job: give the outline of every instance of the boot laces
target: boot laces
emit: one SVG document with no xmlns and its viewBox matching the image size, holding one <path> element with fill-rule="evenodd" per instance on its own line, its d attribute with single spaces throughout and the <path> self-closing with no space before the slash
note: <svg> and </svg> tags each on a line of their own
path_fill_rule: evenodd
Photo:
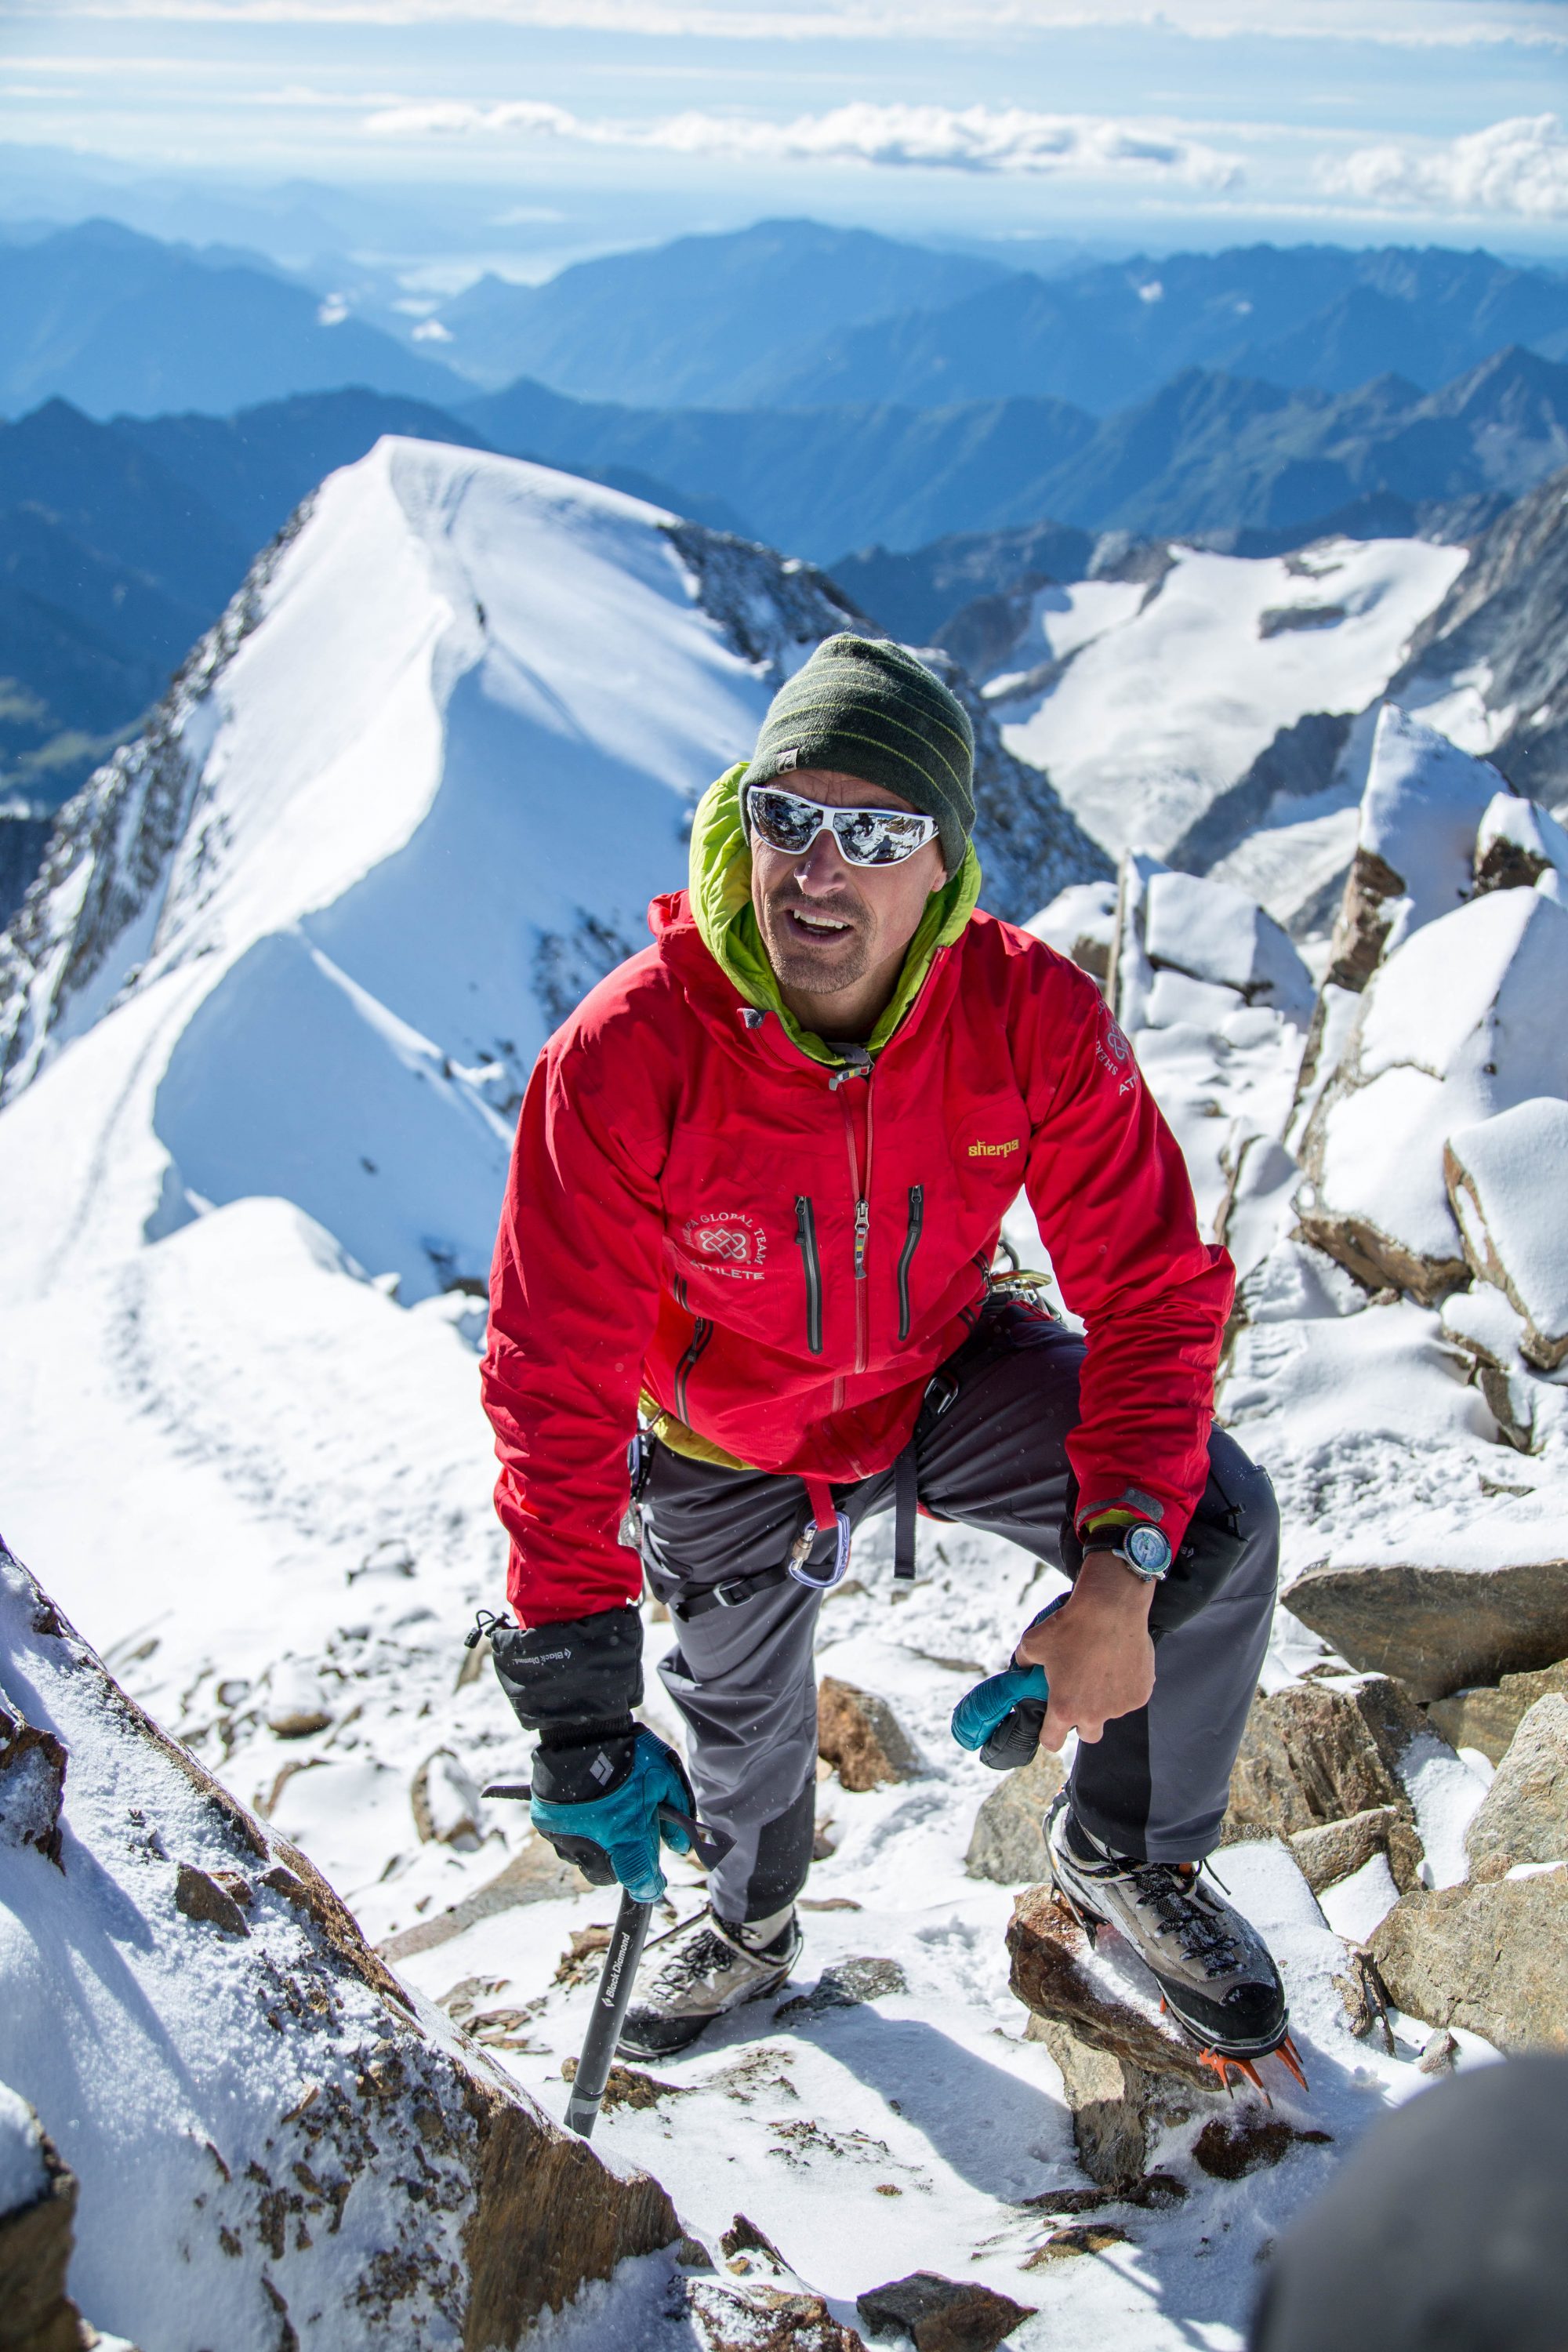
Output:
<svg viewBox="0 0 1568 2352">
<path fill-rule="evenodd" d="M 677 1944 L 658 1973 L 660 1985 L 671 1992 L 681 1992 L 733 1964 L 742 1948 L 715 1932 L 712 1927 L 698 1924 L 711 1915 L 700 1912 L 689 1925 L 697 1930 L 685 1944 Z"/>
<path fill-rule="evenodd" d="M 1152 1914 L 1160 1933 L 1170 1937 L 1184 1958 L 1198 1963 L 1210 1979 L 1233 1972 L 1242 1965 L 1245 1957 L 1238 1941 L 1197 1894 L 1199 1872 L 1194 1866 L 1156 1863 L 1138 1865 L 1127 1872 L 1138 1907 Z"/>
</svg>

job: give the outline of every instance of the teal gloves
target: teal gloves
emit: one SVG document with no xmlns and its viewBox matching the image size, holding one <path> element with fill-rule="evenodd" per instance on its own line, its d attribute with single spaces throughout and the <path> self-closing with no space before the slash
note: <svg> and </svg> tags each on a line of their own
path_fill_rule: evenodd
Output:
<svg viewBox="0 0 1568 2352">
<path fill-rule="evenodd" d="M 531 1815 L 533 1824 L 563 1858 L 576 1864 L 594 1885 L 609 1885 L 617 1879 L 635 1901 L 652 1903 L 665 1895 L 667 1882 L 658 1863 L 660 1839 L 679 1854 L 691 1851 L 695 1799 L 674 1751 L 647 1728 L 639 1728 L 631 1740 L 606 1743 L 599 1752 L 615 1756 L 618 1776 L 607 1793 L 584 1795 L 569 1802 L 540 1794 L 541 1780 L 552 1785 L 563 1778 L 561 1751 L 542 1751 L 536 1759 Z"/>
</svg>

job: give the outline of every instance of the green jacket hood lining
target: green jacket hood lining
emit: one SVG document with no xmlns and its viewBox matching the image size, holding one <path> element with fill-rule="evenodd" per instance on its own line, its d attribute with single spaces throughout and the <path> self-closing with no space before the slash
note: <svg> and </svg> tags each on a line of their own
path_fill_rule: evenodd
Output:
<svg viewBox="0 0 1568 2352">
<path fill-rule="evenodd" d="M 689 901 L 700 935 L 715 960 L 745 1000 L 759 1010 L 775 1013 L 792 1042 L 809 1057 L 833 1069 L 847 1066 L 842 1051 L 803 1026 L 784 1003 L 760 936 L 751 896 L 752 861 L 741 806 L 741 786 L 750 762 L 741 761 L 707 789 L 694 812 L 689 855 Z M 972 842 L 958 872 L 930 898 L 910 947 L 895 990 L 866 1044 L 873 1054 L 888 1043 L 917 996 L 937 950 L 959 939 L 977 904 L 983 876 Z"/>
</svg>

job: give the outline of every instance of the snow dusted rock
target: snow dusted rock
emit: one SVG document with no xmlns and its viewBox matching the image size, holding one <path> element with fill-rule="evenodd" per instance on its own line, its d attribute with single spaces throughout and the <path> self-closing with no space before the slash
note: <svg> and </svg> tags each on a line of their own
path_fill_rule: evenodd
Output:
<svg viewBox="0 0 1568 2352">
<path fill-rule="evenodd" d="M 1394 1804 L 1386 1804 L 1291 1833 L 1288 1843 L 1306 1881 L 1316 1895 L 1354 1874 L 1380 1853 L 1387 1857 L 1394 1884 L 1402 1893 L 1418 1883 L 1422 1852 L 1419 1836 L 1407 1816 Z"/>
<path fill-rule="evenodd" d="M 1007 1885 L 1034 1884 L 1047 1878 L 1049 1867 L 1043 1830 L 1044 1812 L 1066 1779 L 1061 1757 L 1042 1748 L 1026 1767 L 1005 1775 L 980 1805 L 965 1858 L 966 1874 Z"/>
<path fill-rule="evenodd" d="M 1498 888 L 1535 887 L 1545 876 L 1554 873 L 1568 878 L 1568 834 L 1555 817 L 1532 801 L 1503 791 L 1496 795 L 1483 814 L 1474 847 L 1474 887 L 1478 896 Z"/>
<path fill-rule="evenodd" d="M 1364 986 L 1380 961 L 1422 927 L 1453 911 L 1470 893 L 1478 828 L 1503 782 L 1495 768 L 1459 751 L 1449 740 L 1389 703 L 1380 712 L 1361 810 L 1355 853 L 1333 936 L 1329 980 L 1354 991 Z"/>
<path fill-rule="evenodd" d="M 1568 1867 L 1559 1866 L 1536 1874 L 1407 1893 L 1383 1920 L 1371 1939 L 1370 1953 L 1392 2002 L 1405 2013 L 1437 2027 L 1458 2027 L 1479 2034 L 1505 2054 L 1531 2047 L 1568 2047 Z"/>
<path fill-rule="evenodd" d="M 286 1660 L 272 1673 L 265 1712 L 268 1727 L 279 1738 L 292 1739 L 307 1738 L 329 1727 L 332 1718 L 318 1670 L 302 1661 Z"/>
<path fill-rule="evenodd" d="M 919 2352 L 993 2352 L 1025 2319 L 1034 2315 L 1034 2306 L 1024 2306 L 978 2283 L 952 2281 L 937 2273 L 923 2271 L 864 2293 L 856 2299 L 858 2316 L 874 2341 L 895 2337 L 910 2339 Z"/>
<path fill-rule="evenodd" d="M 1329 1824 L 1383 1815 L 1407 1824 L 1414 1815 L 1397 1770 L 1407 1750 L 1426 1727 L 1419 1711 L 1386 1675 L 1373 1675 L 1338 1685 L 1321 1680 L 1295 1684 L 1254 1699 L 1233 1773 L 1221 1842 L 1234 1844 L 1276 1834 L 1288 1842 Z M 1380 1850 L 1389 1850 L 1386 1832 L 1373 1842 Z M 1419 1866 L 1419 1842 L 1410 1832 Z M 1318 1883 L 1302 1861 L 1310 1883 Z"/>
<path fill-rule="evenodd" d="M 1090 2178 L 1108 2187 L 1126 2188 L 1143 2177 L 1153 2141 L 1162 2126 L 1184 2120 L 1215 2092 L 1215 2079 L 1189 2043 L 1165 2026 L 1153 2000 L 1142 2007 L 1094 1952 L 1084 1932 L 1049 1888 L 1040 1885 L 1016 1898 L 1006 1938 L 1011 1962 L 1010 1990 L 1031 2011 L 1027 2037 L 1043 2042 L 1062 2074 L 1079 2161 Z"/>
<path fill-rule="evenodd" d="M 1336 1561 L 1309 1569 L 1281 1594 L 1283 1607 L 1360 1669 L 1394 1676 L 1416 1700 L 1440 1699 L 1477 1683 L 1554 1664 L 1568 1654 L 1568 1559 L 1548 1559 L 1483 1570 L 1397 1563 L 1361 1566 Z"/>
<path fill-rule="evenodd" d="M 1568 1697 L 1553 1694 L 1538 1698 L 1526 1713 L 1466 1834 L 1466 1849 L 1479 1874 L 1482 1863 L 1500 1860 L 1509 1868 L 1520 1864 L 1546 1864 L 1568 1861 Z"/>
<path fill-rule="evenodd" d="M 67 1749 L 56 1734 L 29 1724 L 0 1687 L 0 1845 L 30 1846 L 58 1864 L 60 1858 L 59 1816 L 68 1762 Z"/>
<path fill-rule="evenodd" d="M 1114 882 L 1105 881 L 1070 884 L 1022 926 L 1035 937 L 1054 947 L 1103 984 L 1108 981 L 1118 893 Z"/>
<path fill-rule="evenodd" d="M 921 1769 L 921 1759 L 885 1699 L 830 1675 L 821 1678 L 818 1694 L 818 1753 L 837 1769 L 844 1789 L 857 1792 L 917 1777 Z"/>
<path fill-rule="evenodd" d="M 1497 1685 L 1465 1688 L 1428 1706 L 1428 1721 L 1457 1748 L 1468 1747 L 1479 1750 L 1495 1765 L 1500 1763 L 1523 1718 L 1538 1699 L 1551 1694 L 1568 1697 L 1568 1659 L 1537 1672 L 1504 1675 Z"/>
<path fill-rule="evenodd" d="M 41 2128 L 32 2106 L 0 2082 L 0 2352 L 77 2352 L 100 2340 L 86 2327 L 65 2289 L 72 2249 L 77 2182 Z"/>
<path fill-rule="evenodd" d="M 1552 1370 L 1568 1356 L 1568 1225 L 1562 1213 L 1564 1179 L 1568 1172 L 1568 1102 L 1559 1097 L 1536 1097 L 1449 1136 L 1445 1150 L 1445 1176 L 1468 1259 L 1477 1275 L 1500 1290 L 1522 1322 L 1518 1349 L 1536 1369 Z"/>
<path fill-rule="evenodd" d="M 1371 1287 L 1391 1285 L 1431 1305 L 1467 1276 L 1463 1243 L 1444 1181 L 1442 1149 L 1451 1134 L 1535 1097 L 1568 1094 L 1568 1027 L 1556 1010 L 1568 997 L 1568 912 L 1534 892 L 1510 891 L 1489 895 L 1425 925 L 1392 954 L 1369 986 L 1343 1058 L 1308 1122 L 1301 1150 L 1307 1177 L 1298 1201 L 1302 1236 L 1328 1251 Z"/>
<path fill-rule="evenodd" d="M 427 1758 L 416 1772 L 410 1790 L 410 1804 L 421 1843 L 439 1842 L 469 1852 L 481 1843 L 483 1806 L 479 1788 L 450 1750 L 442 1748 Z"/>
<path fill-rule="evenodd" d="M 282 2341 L 321 2352 L 508 2346 L 624 2258 L 673 2242 L 679 2229 L 664 2192 L 643 2174 L 617 2174 L 554 2125 L 479 2050 L 408 1993 L 363 1941 L 349 1913 L 303 1855 L 273 1836 L 132 1703 L 9 1554 L 0 1551 L 0 1653 L 34 1719 L 65 1740 L 72 1756 L 58 1870 L 27 1847 L 0 1846 L 0 2074 L 34 2104 L 80 2183 L 80 2228 L 72 2285 L 96 2321 L 164 2352 L 268 2352 Z"/>
<path fill-rule="evenodd" d="M 1248 1003 L 1266 1003 L 1306 1021 L 1316 997 L 1311 975 L 1284 930 L 1257 904 L 1234 887 L 1183 873 L 1161 871 L 1149 877 L 1143 924 L 1145 951 L 1155 971 L 1166 969 L 1237 992 Z"/>
</svg>

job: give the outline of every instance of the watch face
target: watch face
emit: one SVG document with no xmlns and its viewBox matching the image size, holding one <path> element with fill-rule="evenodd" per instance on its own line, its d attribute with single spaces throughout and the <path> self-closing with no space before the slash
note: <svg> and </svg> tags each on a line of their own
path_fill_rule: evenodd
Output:
<svg viewBox="0 0 1568 2352">
<path fill-rule="evenodd" d="M 1172 1555 L 1169 1541 L 1159 1529 L 1150 1525 L 1142 1524 L 1130 1528 L 1124 1539 L 1125 1550 L 1132 1565 L 1145 1575 L 1159 1575 L 1168 1569 Z"/>
</svg>

